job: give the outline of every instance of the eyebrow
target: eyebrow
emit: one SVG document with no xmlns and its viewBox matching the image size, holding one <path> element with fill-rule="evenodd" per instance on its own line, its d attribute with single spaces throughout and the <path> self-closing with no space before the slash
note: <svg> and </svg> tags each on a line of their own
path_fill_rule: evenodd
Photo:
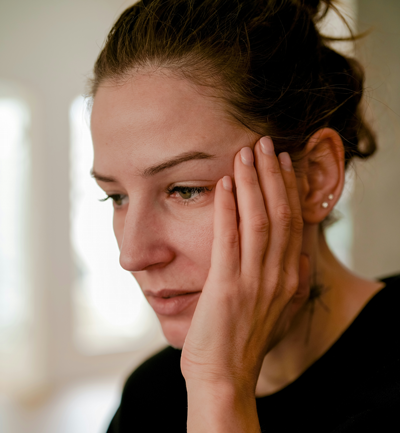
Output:
<svg viewBox="0 0 400 433">
<path fill-rule="evenodd" d="M 173 167 L 188 161 L 197 160 L 214 159 L 216 156 L 208 153 L 191 151 L 193 152 L 185 152 L 178 155 L 173 158 L 156 165 L 146 168 L 141 174 L 142 177 L 149 177 L 159 173 L 162 171 Z M 93 168 L 91 171 L 91 176 L 97 180 L 104 182 L 116 182 L 118 181 L 114 178 L 102 175 L 96 172 Z"/>
</svg>

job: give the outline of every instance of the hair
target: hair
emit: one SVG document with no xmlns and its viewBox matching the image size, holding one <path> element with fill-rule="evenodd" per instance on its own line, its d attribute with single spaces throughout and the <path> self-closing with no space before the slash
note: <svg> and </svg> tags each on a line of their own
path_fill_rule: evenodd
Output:
<svg viewBox="0 0 400 433">
<path fill-rule="evenodd" d="M 364 88 L 364 72 L 359 62 L 332 49 L 328 44 L 335 39 L 321 35 L 316 25 L 332 7 L 338 13 L 333 0 L 142 0 L 125 10 L 112 28 L 95 64 L 89 95 L 94 97 L 100 85 L 107 80 L 118 82 L 128 79 L 136 72 L 162 69 L 197 85 L 213 89 L 215 97 L 222 101 L 227 112 L 238 122 L 253 132 L 271 137 L 277 153 L 287 150 L 295 163 L 310 137 L 320 128 L 329 127 L 337 131 L 343 141 L 346 168 L 353 157 L 368 158 L 377 148 L 374 134 L 363 118 L 361 104 Z M 347 40 L 356 38 L 352 35 Z"/>
<path fill-rule="evenodd" d="M 93 78 L 90 82 L 89 96 L 93 98 L 102 83 L 110 80 L 117 84 L 126 80 L 136 73 L 160 70 L 188 80 L 198 86 L 213 90 L 207 94 L 222 101 L 225 109 L 233 119 L 252 131 L 272 138 L 276 153 L 288 151 L 294 163 L 301 158 L 301 153 L 310 137 L 321 128 L 328 127 L 337 131 L 344 145 L 346 169 L 354 157 L 366 159 L 376 151 L 375 135 L 363 118 L 361 102 L 364 90 L 364 72 L 358 60 L 338 53 L 329 45 L 336 39 L 321 35 L 317 26 L 331 8 L 339 14 L 334 0 L 141 0 L 124 11 L 111 30 L 95 64 Z M 315 301 L 324 288 L 313 282 L 311 289 L 310 301 Z M 321 229 L 336 219 L 332 217 L 321 223 Z M 341 40 L 354 40 L 358 37 L 352 36 Z"/>
</svg>

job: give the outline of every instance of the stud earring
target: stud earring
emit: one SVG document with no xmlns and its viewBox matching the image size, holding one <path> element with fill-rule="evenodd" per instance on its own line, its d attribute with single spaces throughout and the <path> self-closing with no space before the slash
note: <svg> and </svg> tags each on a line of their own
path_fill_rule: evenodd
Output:
<svg viewBox="0 0 400 433">
<path fill-rule="evenodd" d="M 328 203 L 327 202 L 323 202 L 322 205 L 323 208 L 327 208 L 328 207 Z"/>
<path fill-rule="evenodd" d="M 334 196 L 333 194 L 330 194 L 328 197 L 329 200 L 332 200 Z"/>
</svg>

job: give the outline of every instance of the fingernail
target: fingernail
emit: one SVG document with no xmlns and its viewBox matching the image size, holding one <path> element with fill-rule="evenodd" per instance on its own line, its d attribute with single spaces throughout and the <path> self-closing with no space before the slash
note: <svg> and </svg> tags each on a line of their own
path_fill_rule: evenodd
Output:
<svg viewBox="0 0 400 433">
<path fill-rule="evenodd" d="M 274 146 L 272 141 L 270 137 L 265 136 L 260 139 L 260 143 L 262 152 L 267 155 L 274 155 Z"/>
<path fill-rule="evenodd" d="M 240 150 L 241 158 L 241 159 L 244 164 L 249 166 L 253 166 L 254 158 L 253 153 L 250 147 L 245 147 Z"/>
<path fill-rule="evenodd" d="M 222 183 L 225 190 L 230 191 L 232 191 L 232 180 L 230 176 L 224 176 L 222 179 Z"/>
<path fill-rule="evenodd" d="M 284 170 L 287 171 L 291 171 L 292 167 L 292 165 L 290 157 L 288 153 L 286 152 L 281 152 L 278 157 L 281 165 Z"/>
</svg>

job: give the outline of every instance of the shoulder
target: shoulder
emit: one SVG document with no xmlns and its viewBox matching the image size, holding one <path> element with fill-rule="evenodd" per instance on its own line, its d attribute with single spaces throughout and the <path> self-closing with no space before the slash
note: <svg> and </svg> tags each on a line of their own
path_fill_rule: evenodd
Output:
<svg viewBox="0 0 400 433">
<path fill-rule="evenodd" d="M 366 305 L 360 314 L 360 318 L 364 319 L 363 322 L 369 322 L 370 326 L 374 328 L 378 332 L 383 328 L 400 322 L 399 310 L 400 296 L 400 274 L 378 279 L 386 284 L 378 293 L 376 293 Z"/>
<path fill-rule="evenodd" d="M 358 399 L 363 403 L 360 412 L 366 414 L 380 413 L 383 408 L 389 408 L 394 402 L 398 403 L 400 399 L 400 345 L 398 334 L 400 327 L 400 316 L 399 312 L 400 298 L 400 274 L 379 279 L 387 284 L 380 290 L 366 305 L 355 322 L 353 331 L 349 333 L 349 338 L 347 342 L 346 353 L 352 354 L 352 361 L 348 360 L 350 367 L 348 380 L 351 381 L 351 376 L 359 379 L 358 385 L 354 388 L 358 391 Z"/>
<path fill-rule="evenodd" d="M 169 431 L 186 432 L 187 398 L 185 381 L 180 370 L 180 361 L 181 351 L 171 347 L 167 347 L 141 364 L 128 378 L 124 386 L 120 405 L 108 429 L 108 433 L 132 433 L 146 431 Z"/>
<path fill-rule="evenodd" d="M 376 280 L 381 281 L 385 283 L 385 287 L 376 295 L 378 295 L 381 293 L 389 297 L 397 297 L 397 299 L 400 299 L 400 274 L 395 274 L 397 275 L 394 275 L 383 277 Z"/>
<path fill-rule="evenodd" d="M 400 274 L 378 279 L 386 285 L 370 299 L 349 328 L 343 335 L 343 342 L 348 343 L 348 348 L 354 355 L 354 359 L 358 359 L 356 353 L 365 355 L 369 352 L 368 359 L 382 362 L 386 358 L 393 358 L 394 353 L 400 353 L 400 345 L 398 342 L 398 331 L 400 324 L 400 316 L 399 312 L 400 298 Z"/>
<path fill-rule="evenodd" d="M 400 344 L 398 336 L 400 321 L 399 307 L 400 303 L 400 274 L 380 279 L 386 285 L 370 299 L 353 322 L 332 347 L 299 379 L 295 395 L 298 399 L 305 395 L 310 396 L 305 404 L 312 406 L 317 414 L 314 419 L 317 427 L 314 431 L 326 431 L 338 433 L 388 431 L 386 421 L 396 419 L 396 428 L 399 428 L 398 410 L 400 399 Z M 332 426 L 327 429 L 327 422 Z"/>
<path fill-rule="evenodd" d="M 122 398 L 139 394 L 142 399 L 144 393 L 153 393 L 156 389 L 158 393 L 163 391 L 168 384 L 177 382 L 184 385 L 184 379 L 181 373 L 180 366 L 180 361 L 181 351 L 173 348 L 169 346 L 145 361 L 129 376 L 125 384 Z"/>
<path fill-rule="evenodd" d="M 393 293 L 400 297 L 399 290 L 400 292 L 400 274 L 396 274 L 396 275 L 387 276 L 382 278 L 379 278 L 379 281 L 383 281 L 386 285 L 385 289 L 387 289 Z"/>
</svg>

